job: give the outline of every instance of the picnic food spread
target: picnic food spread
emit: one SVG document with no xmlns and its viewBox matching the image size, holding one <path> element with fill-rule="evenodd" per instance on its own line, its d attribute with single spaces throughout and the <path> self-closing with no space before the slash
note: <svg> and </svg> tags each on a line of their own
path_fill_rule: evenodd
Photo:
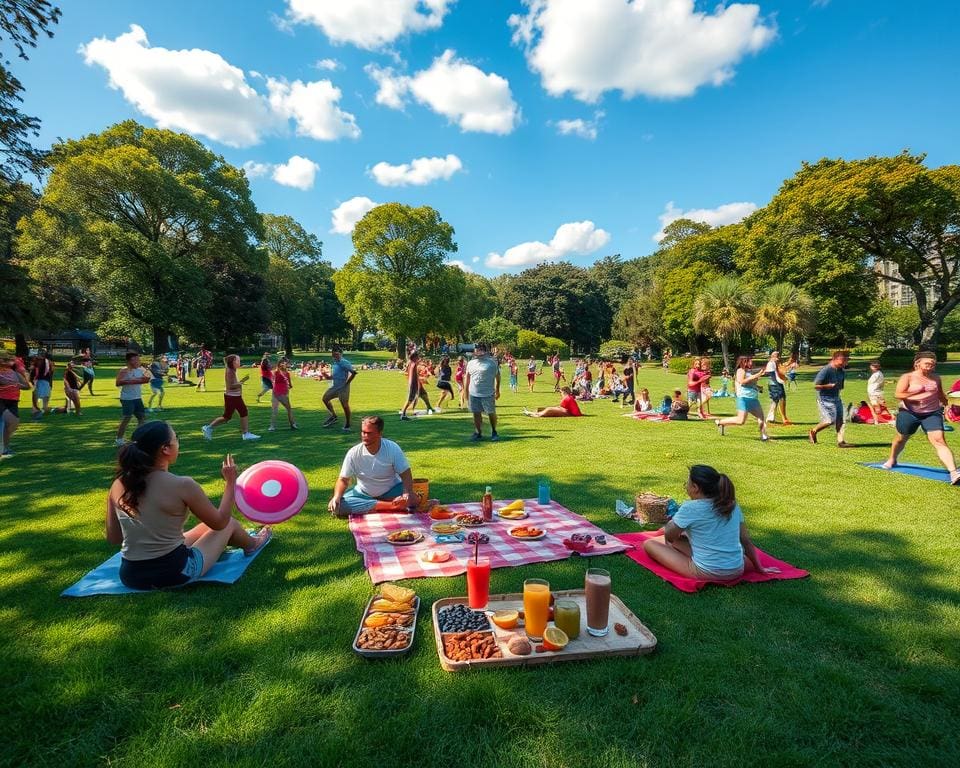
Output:
<svg viewBox="0 0 960 768">
<path fill-rule="evenodd" d="M 369 601 L 354 642 L 354 650 L 359 654 L 370 657 L 395 655 L 406 652 L 411 648 L 416 625 L 417 611 L 419 607 L 419 599 L 413 590 L 387 583 L 381 586 L 380 594 L 375 596 Z"/>
<path fill-rule="evenodd" d="M 452 534 L 461 530 L 461 526 L 455 523 L 449 522 L 439 522 L 434 524 L 430 527 L 432 532 L 440 534 Z"/>
<path fill-rule="evenodd" d="M 530 540 L 542 538 L 545 534 L 545 530 L 531 525 L 526 525 L 513 528 L 508 532 L 510 536 L 520 539 L 528 539 Z"/>
<path fill-rule="evenodd" d="M 458 524 L 465 527 L 478 527 L 484 525 L 484 519 L 480 516 L 467 513 L 464 513 L 456 515 L 455 519 Z"/>
<path fill-rule="evenodd" d="M 407 545 L 416 543 L 422 540 L 424 537 L 422 533 L 418 531 L 404 529 L 387 535 L 387 541 L 392 544 L 397 545 Z"/>
</svg>

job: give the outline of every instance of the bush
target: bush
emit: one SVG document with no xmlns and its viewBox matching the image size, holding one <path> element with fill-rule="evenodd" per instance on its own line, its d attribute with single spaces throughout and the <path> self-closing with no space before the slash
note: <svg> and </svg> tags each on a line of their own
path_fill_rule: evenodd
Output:
<svg viewBox="0 0 960 768">
<path fill-rule="evenodd" d="M 916 349 L 904 348 L 890 348 L 883 351 L 879 356 L 879 361 L 882 367 L 894 370 L 902 370 L 904 371 L 912 369 L 914 357 L 916 353 Z M 938 362 L 945 362 L 947 359 L 947 350 L 942 347 L 938 347 L 936 354 L 936 358 Z"/>
<path fill-rule="evenodd" d="M 520 329 L 517 333 L 517 354 L 522 357 L 528 357 L 543 358 L 546 354 L 548 338 L 537 332 L 523 329 Z"/>
<path fill-rule="evenodd" d="M 698 358 L 693 356 L 684 356 L 682 357 L 671 357 L 669 364 L 669 372 L 686 375 L 693 363 Z M 711 373 L 718 375 L 722 373 L 723 367 L 723 362 L 722 357 L 712 357 L 702 356 L 698 359 L 705 360 L 709 360 L 711 368 Z"/>
<path fill-rule="evenodd" d="M 601 359 L 619 361 L 623 358 L 628 356 L 632 353 L 633 345 L 621 340 L 609 340 L 601 344 L 599 350 L 599 355 Z"/>
<path fill-rule="evenodd" d="M 558 354 L 563 358 L 569 358 L 570 354 L 569 346 L 560 338 L 545 336 L 546 346 L 545 352 L 549 355 Z"/>
</svg>

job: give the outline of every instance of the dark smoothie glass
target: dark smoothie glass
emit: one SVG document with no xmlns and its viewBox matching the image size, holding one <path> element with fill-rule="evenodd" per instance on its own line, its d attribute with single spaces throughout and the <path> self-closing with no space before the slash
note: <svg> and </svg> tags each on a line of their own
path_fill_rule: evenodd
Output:
<svg viewBox="0 0 960 768">
<path fill-rule="evenodd" d="M 611 577 L 608 571 L 597 568 L 591 568 L 586 571 L 585 582 L 586 621 L 587 630 L 590 635 L 599 637 L 604 636 L 608 633 L 608 625 L 609 607 L 611 592 Z"/>
</svg>

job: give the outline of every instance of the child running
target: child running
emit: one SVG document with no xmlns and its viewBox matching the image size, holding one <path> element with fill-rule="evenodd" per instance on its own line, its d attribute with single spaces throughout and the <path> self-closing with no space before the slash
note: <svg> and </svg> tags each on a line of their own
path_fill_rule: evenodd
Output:
<svg viewBox="0 0 960 768">
<path fill-rule="evenodd" d="M 273 388 L 273 373 L 269 355 L 265 352 L 259 364 L 262 388 L 256 399 L 258 404 L 261 400 L 261 397 Z"/>
<path fill-rule="evenodd" d="M 275 424 L 279 405 L 283 405 L 286 410 L 289 425 L 291 430 L 297 430 L 298 427 L 294 419 L 289 398 L 289 393 L 293 386 L 289 368 L 289 360 L 283 356 L 278 362 L 274 376 L 272 394 L 272 409 L 271 420 L 268 431 L 275 431 Z"/>
<path fill-rule="evenodd" d="M 64 413 L 68 413 L 72 404 L 76 416 L 81 416 L 81 403 L 79 393 L 81 384 L 74 367 L 74 363 L 71 359 L 66 365 L 63 376 L 63 382 L 65 397 Z"/>
<path fill-rule="evenodd" d="M 723 419 L 717 419 L 715 423 L 721 436 L 725 434 L 725 426 L 741 426 L 746 423 L 748 415 L 754 416 L 758 421 L 761 441 L 766 442 L 769 438 L 767 434 L 766 420 L 759 399 L 759 390 L 756 382 L 763 376 L 762 370 L 756 373 L 752 373 L 753 363 L 752 356 L 740 356 L 737 361 L 735 376 L 735 387 L 737 415 Z"/>
<path fill-rule="evenodd" d="M 234 353 L 225 357 L 225 377 L 224 410 L 223 414 L 201 429 L 203 436 L 208 440 L 212 440 L 214 428 L 231 420 L 234 413 L 239 414 L 241 435 L 243 440 L 258 440 L 260 436 L 249 432 L 248 411 L 243 399 L 242 386 L 249 379 L 249 375 L 238 378 L 237 371 L 241 365 L 240 357 Z"/>
<path fill-rule="evenodd" d="M 739 578 L 745 570 L 752 569 L 762 573 L 780 573 L 778 567 L 764 568 L 761 564 L 745 524 L 743 514 L 736 500 L 734 487 L 728 476 L 707 465 L 695 465 L 690 468 L 686 491 L 691 500 L 683 503 L 675 515 L 664 527 L 664 535 L 644 541 L 644 552 L 659 564 L 679 574 L 690 578 L 725 581 Z"/>
</svg>

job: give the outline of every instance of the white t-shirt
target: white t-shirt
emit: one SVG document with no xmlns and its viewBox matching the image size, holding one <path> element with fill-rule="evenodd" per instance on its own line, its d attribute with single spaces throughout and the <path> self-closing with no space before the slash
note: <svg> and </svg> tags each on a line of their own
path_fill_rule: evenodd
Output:
<svg viewBox="0 0 960 768">
<path fill-rule="evenodd" d="M 867 385 L 867 393 L 869 397 L 882 397 L 885 379 L 882 371 L 878 370 L 869 377 Z"/>
<path fill-rule="evenodd" d="M 120 400 L 136 400 L 142 398 L 142 383 L 124 384 L 120 386 Z M 135 369 L 124 369 L 120 374 L 120 380 L 125 381 L 137 378 L 142 378 L 149 375 L 142 367 Z"/>
<path fill-rule="evenodd" d="M 496 377 L 499 372 L 499 363 L 489 354 L 469 360 L 466 370 L 470 377 L 469 395 L 475 397 L 493 397 L 495 393 L 495 387 Z"/>
<path fill-rule="evenodd" d="M 368 496 L 376 498 L 383 495 L 400 481 L 399 474 L 411 468 L 410 464 L 399 446 L 391 440 L 381 439 L 381 444 L 377 454 L 371 454 L 362 443 L 351 448 L 346 455 L 340 473 L 340 477 L 354 477 L 357 481 L 357 490 Z"/>
</svg>

